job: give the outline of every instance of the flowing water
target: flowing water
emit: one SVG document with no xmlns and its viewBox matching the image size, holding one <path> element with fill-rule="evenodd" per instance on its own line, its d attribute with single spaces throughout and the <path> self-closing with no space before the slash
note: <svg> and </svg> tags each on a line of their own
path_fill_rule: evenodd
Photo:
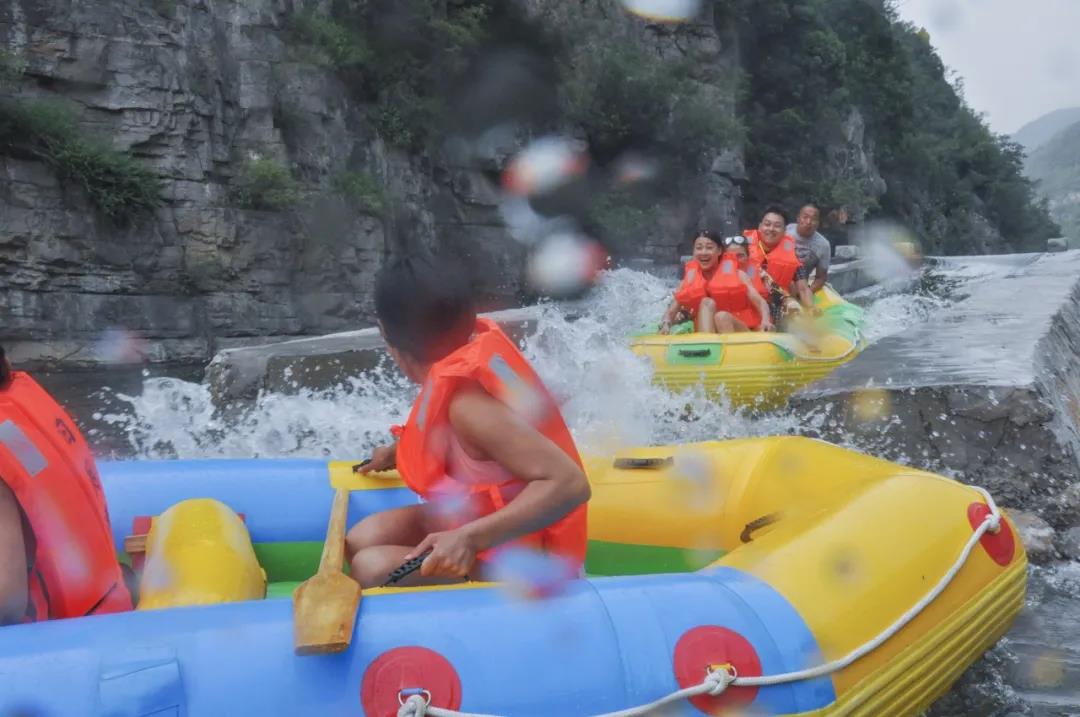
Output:
<svg viewBox="0 0 1080 717">
<path fill-rule="evenodd" d="M 288 393 L 262 393 L 254 401 L 223 407 L 214 405 L 209 387 L 197 381 L 190 370 L 164 375 L 119 371 L 78 374 L 46 377 L 45 383 L 70 404 L 100 452 L 117 457 L 167 458 L 301 456 L 355 458 L 388 439 L 388 425 L 403 421 L 416 391 L 387 362 L 378 369 L 348 379 L 332 389 L 315 391 L 298 386 Z M 625 335 L 657 319 L 670 295 L 671 283 L 647 274 L 624 269 L 608 272 L 584 304 L 575 306 L 572 316 L 557 304 L 543 306 L 535 332 L 525 340 L 525 351 L 558 399 L 581 448 L 587 452 L 610 453 L 625 445 L 674 443 L 736 437 L 795 434 L 819 436 L 827 419 L 813 412 L 754 415 L 691 390 L 675 397 L 651 384 L 649 367 L 626 348 Z M 1033 569 L 1028 609 L 1008 637 L 934 711 L 940 715 L 1035 715 L 1051 717 L 1080 714 L 1080 686 L 1067 684 L 1080 674 L 1080 564 Z M 876 287 L 853 297 L 867 308 L 867 337 L 871 343 L 919 324 L 945 321 L 950 305 L 976 284 L 1006 275 L 1010 268 L 989 260 L 956 264 L 947 263 L 922 271 L 902 292 Z M 925 457 L 898 454 L 882 456 L 932 470 L 941 470 Z M 841 443 L 858 450 L 862 439 L 854 435 Z"/>
</svg>

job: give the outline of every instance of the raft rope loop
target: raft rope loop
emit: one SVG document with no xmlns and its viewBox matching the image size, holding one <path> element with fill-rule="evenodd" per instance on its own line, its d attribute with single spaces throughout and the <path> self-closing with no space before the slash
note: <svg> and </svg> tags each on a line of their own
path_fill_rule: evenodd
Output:
<svg viewBox="0 0 1080 717">
<path fill-rule="evenodd" d="M 771 675 L 740 677 L 732 665 L 705 666 L 706 676 L 702 683 L 673 692 L 651 703 L 613 712 L 604 713 L 593 717 L 639 717 L 668 704 L 702 695 L 719 696 L 730 686 L 767 686 L 819 678 L 840 670 L 850 665 L 882 645 L 918 615 L 946 589 L 966 562 L 974 548 L 987 532 L 996 534 L 1000 530 L 1001 522 L 1000 511 L 990 494 L 982 487 L 972 486 L 984 497 L 990 512 L 974 531 L 955 562 L 934 587 L 921 599 L 878 635 L 841 658 L 815 667 L 786 673 Z M 495 715 L 462 712 L 430 705 L 430 692 L 418 690 L 404 690 L 399 695 L 400 708 L 397 717 L 499 717 Z"/>
</svg>

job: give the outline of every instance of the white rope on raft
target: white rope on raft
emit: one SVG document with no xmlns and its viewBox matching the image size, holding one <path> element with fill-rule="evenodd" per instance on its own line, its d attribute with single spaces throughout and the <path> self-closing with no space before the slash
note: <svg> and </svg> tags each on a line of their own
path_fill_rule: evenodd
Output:
<svg viewBox="0 0 1080 717">
<path fill-rule="evenodd" d="M 1001 517 L 999 509 L 991 496 L 984 488 L 973 487 L 982 494 L 990 511 L 968 540 L 956 561 L 928 593 L 874 638 L 839 659 L 811 668 L 774 675 L 740 677 L 731 666 L 726 665 L 714 671 L 710 671 L 702 683 L 673 692 L 651 703 L 593 716 L 598 717 L 639 717 L 667 704 L 702 695 L 719 696 L 730 686 L 767 686 L 813 679 L 827 675 L 847 667 L 882 645 L 918 615 L 946 589 L 966 562 L 974 548 L 987 532 L 997 533 L 1000 529 Z M 412 694 L 402 701 L 397 717 L 499 717 L 492 715 L 462 712 L 430 705 L 430 694 L 424 690 L 424 694 Z"/>
</svg>

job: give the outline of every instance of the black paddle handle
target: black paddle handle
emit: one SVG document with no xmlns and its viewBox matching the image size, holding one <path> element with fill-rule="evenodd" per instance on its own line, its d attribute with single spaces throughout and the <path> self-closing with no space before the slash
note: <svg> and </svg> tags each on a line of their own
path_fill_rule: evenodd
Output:
<svg viewBox="0 0 1080 717">
<path fill-rule="evenodd" d="M 431 550 L 427 550 L 418 557 L 406 561 L 392 571 L 385 582 L 381 587 L 387 587 L 393 585 L 420 568 L 425 559 L 430 555 Z"/>
</svg>

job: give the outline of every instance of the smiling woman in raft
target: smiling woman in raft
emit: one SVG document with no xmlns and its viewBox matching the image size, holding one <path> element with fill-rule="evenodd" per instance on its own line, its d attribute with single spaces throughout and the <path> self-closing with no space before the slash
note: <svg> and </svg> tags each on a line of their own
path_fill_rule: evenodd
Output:
<svg viewBox="0 0 1080 717">
<path fill-rule="evenodd" d="M 683 279 L 663 317 L 659 327 L 659 334 L 668 334 L 676 320 L 694 319 L 696 331 L 706 333 L 730 333 L 750 331 L 771 331 L 773 327 L 768 304 L 762 297 L 760 288 L 755 286 L 755 281 L 760 282 L 757 268 L 750 263 L 748 240 L 744 237 L 729 237 L 721 242 L 712 232 L 702 231 L 694 238 L 693 257 L 686 265 Z"/>
</svg>

